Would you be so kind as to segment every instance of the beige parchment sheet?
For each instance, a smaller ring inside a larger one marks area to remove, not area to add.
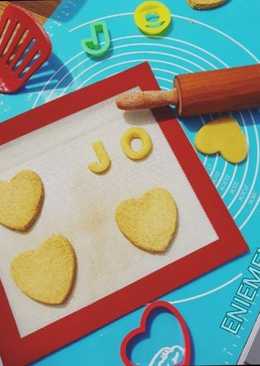
[[[33,169],[40,175],[44,183],[45,191],[45,200],[42,212],[37,222],[28,234],[20,234],[0,226],[0,275],[18,326],[21,336],[25,336],[117,290],[214,241],[218,238],[187,179],[150,111],[134,114],[124,114],[116,108],[112,99],[73,115],[0,147],[0,180],[9,179],[22,169]],[[10,277],[10,262],[14,256],[26,250],[34,249],[54,233],[62,233],[72,242],[76,252],[78,264],[77,278],[73,292],[66,304],[54,307],[35,302],[21,293]],[[128,242],[119,231],[114,220],[114,211],[119,201],[140,195],[157,185],[168,189],[173,195],[179,208],[179,226],[176,238],[167,253],[160,255],[154,255],[141,251]],[[153,140],[154,150],[147,160],[134,162],[126,158],[120,148],[120,137],[128,128],[136,125],[146,128]],[[97,176],[87,170],[87,165],[96,158],[91,146],[93,142],[99,139],[103,142],[112,160],[112,166],[109,172],[102,176]]]

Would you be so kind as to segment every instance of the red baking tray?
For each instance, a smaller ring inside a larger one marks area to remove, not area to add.
[[[0,353],[5,366],[21,366],[32,362],[78,339],[174,289],[183,285],[227,262],[247,252],[248,248],[234,222],[216,190],[208,175],[185,135],[180,125],[173,117],[170,108],[165,108],[153,112],[163,133],[180,164],[219,238],[214,242],[161,269],[98,301],[25,337],[20,336],[11,308],[2,285],[0,284],[0,326],[1,332]],[[99,103],[131,88],[138,87],[144,90],[158,89],[158,85],[148,64],[144,63],[107,79],[55,100],[0,124],[0,144],[6,143],[81,110]]]

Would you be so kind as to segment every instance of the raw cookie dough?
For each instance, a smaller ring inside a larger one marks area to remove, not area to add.
[[[37,301],[42,303],[54,305],[63,303],[68,296],[72,288],[74,280],[76,268],[76,259],[73,247],[67,239],[61,235],[53,235],[36,250],[31,250],[23,253],[14,258],[11,264],[11,274],[16,284],[24,294]]]
[[[128,158],[132,160],[141,160],[147,157],[151,152],[153,147],[152,142],[152,141],[149,134],[142,128],[141,128],[134,127],[129,129],[125,132],[121,138],[121,146],[123,151]],[[134,139],[140,139],[142,143],[142,148],[137,151],[133,150],[131,144]]]
[[[197,149],[201,152],[205,154],[211,154],[220,153],[224,159],[232,163],[239,163],[246,159],[248,152],[248,147],[246,137],[242,131],[240,127],[238,122],[232,117],[227,116],[215,120],[208,123],[203,126],[197,133],[195,139],[195,145]]]
[[[25,170],[20,172],[8,182],[0,181],[0,224],[14,230],[21,231],[23,232],[29,229],[33,224],[38,216],[42,206],[44,195],[44,191],[43,184],[39,175],[32,171],[28,170]]]
[[[98,159],[98,162],[94,162],[90,164],[89,165],[88,167],[90,171],[96,174],[100,174],[104,173],[109,169],[111,165],[111,161],[107,152],[102,142],[101,141],[97,141],[92,145]]]
[[[189,5],[194,8],[197,9],[208,9],[215,8],[224,4],[227,0],[187,0]]]
[[[115,216],[117,225],[124,236],[133,244],[139,248],[148,252],[155,253],[160,253],[165,252],[171,243],[177,228],[178,213],[176,204],[170,192],[162,188],[155,188],[145,193],[141,198],[127,200],[120,203],[116,210]]]

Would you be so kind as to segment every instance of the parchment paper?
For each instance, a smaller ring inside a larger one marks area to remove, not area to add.
[[[15,317],[21,336],[25,336],[36,330],[53,322],[87,305],[200,248],[209,244],[218,238],[189,183],[155,120],[150,112],[126,115],[116,108],[113,99],[80,112],[0,147],[0,180],[10,179],[22,169],[33,169],[42,177],[45,188],[45,200],[42,212],[37,222],[28,234],[20,234],[0,226],[0,275]],[[26,250],[35,249],[54,233],[61,233],[71,241],[77,254],[78,268],[77,277],[73,293],[66,304],[54,307],[40,304],[26,297],[15,285],[10,275],[10,262],[14,256]],[[177,203],[179,211],[179,227],[175,240],[165,255],[154,255],[141,251],[128,242],[119,231],[114,220],[114,211],[120,201],[139,195],[156,186],[163,186],[172,193]],[[151,136],[155,149],[146,161],[134,162],[126,158],[120,148],[120,138],[124,131],[133,125],[144,126]],[[87,170],[88,163],[96,159],[91,144],[97,140],[102,140],[112,160],[112,166],[109,172],[102,176],[97,176]]]

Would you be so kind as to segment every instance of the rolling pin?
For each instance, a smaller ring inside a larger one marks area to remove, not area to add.
[[[125,110],[133,110],[151,108],[155,108],[171,104],[176,106],[177,113],[181,116],[187,117],[210,113],[221,112],[229,112],[237,110],[253,108],[260,106],[260,64],[255,65],[210,71],[179,75],[175,79],[175,87],[169,91],[158,91],[130,92],[123,94],[117,98],[116,103],[119,108]]]

